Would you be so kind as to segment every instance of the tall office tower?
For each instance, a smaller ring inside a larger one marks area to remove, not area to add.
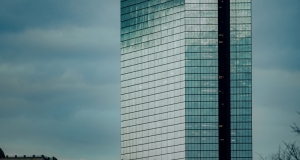
[[[252,82],[251,63],[251,0],[121,0],[121,126],[121,160],[128,160],[252,160],[252,101],[251,86]]]

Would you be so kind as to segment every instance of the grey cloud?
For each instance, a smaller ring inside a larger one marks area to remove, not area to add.
[[[56,157],[61,160],[77,160],[81,159],[98,160],[119,160],[120,145],[119,92],[119,27],[119,0],[54,0],[50,1],[30,0],[2,0],[0,6],[0,126],[6,129],[0,130],[0,147],[9,155],[19,155],[42,154]],[[272,148],[263,152],[269,154],[281,141],[284,137],[288,137],[290,132],[285,130],[292,121],[291,116],[297,108],[299,88],[298,82],[299,68],[299,47],[298,43],[299,27],[299,0],[282,1],[260,0],[253,2],[253,63],[254,73],[253,80],[254,132],[254,151],[258,149]],[[273,121],[285,127],[274,126]],[[280,123],[281,116],[286,118],[284,122]]]
[[[59,72],[53,71],[51,72],[55,74],[47,75],[52,67],[36,70],[23,64],[10,68],[8,72],[1,72],[8,79],[1,79],[0,84],[1,89],[0,94],[1,99],[0,102],[0,125],[6,129],[0,131],[0,133],[5,138],[1,140],[1,144],[15,144],[24,143],[23,149],[28,152],[23,154],[38,154],[55,155],[59,157],[67,157],[71,159],[76,159],[80,156],[90,159],[98,159],[106,154],[107,158],[119,152],[118,145],[119,147],[119,84],[114,77],[109,77],[107,72],[112,70],[106,70],[105,66],[97,65],[91,65],[89,68],[84,65],[84,69],[80,69],[81,66],[68,70],[69,63],[57,66],[63,71]],[[101,76],[94,78],[90,74],[85,74],[83,70],[94,70],[93,73],[102,73]],[[45,151],[37,146],[43,146],[43,143],[53,147],[53,152]],[[26,146],[33,146],[33,150],[29,151]],[[107,77],[109,80],[101,80],[102,77]],[[93,82],[86,80],[87,79],[94,79]],[[34,64],[33,66],[37,67],[40,65]]]
[[[72,58],[81,58],[95,56],[103,58],[111,57],[115,58],[119,56],[119,48],[115,47],[116,44],[119,44],[119,38],[113,38],[118,36],[120,34],[113,29],[107,29],[99,27],[100,28],[78,28],[74,27],[62,28],[51,30],[28,30],[23,32],[13,33],[9,33],[5,34],[0,37],[0,45],[1,49],[0,55],[4,58],[15,58],[23,59],[44,57],[48,59],[49,58],[65,58],[63,57]]]
[[[86,107],[102,105],[102,109],[109,109],[108,105],[120,105],[117,103],[112,103],[114,98],[119,99],[118,92],[119,85],[118,76],[113,74],[109,74],[112,70],[115,74],[119,72],[119,68],[115,68],[112,65],[110,69],[106,68],[111,65],[106,63],[102,64],[89,64],[89,61],[76,61],[72,63],[66,61],[67,64],[54,66],[47,64],[48,67],[35,69],[34,67],[40,67],[38,62],[37,64],[26,67],[26,64],[22,64],[14,66],[0,68],[0,72],[3,77],[0,81],[0,85],[1,89],[0,94],[2,99],[1,104],[2,108],[5,107],[9,110],[16,108],[21,108],[19,112],[24,113],[23,108],[25,112],[30,108],[35,107],[37,113],[41,108],[45,112],[49,112],[58,110],[62,115],[67,115],[66,112],[69,112],[79,107]],[[76,63],[85,63],[82,65],[76,67]],[[68,68],[68,66],[75,66],[72,68]]]
[[[291,131],[289,127],[292,123],[299,120],[295,111],[299,110],[299,105],[300,101],[298,97],[300,89],[299,81],[300,75],[300,67],[299,63],[300,55],[300,47],[298,44],[298,35],[300,35],[300,22],[297,20],[300,14],[299,8],[300,2],[296,0],[283,1],[277,0],[266,0],[260,1],[253,1],[253,88],[253,143],[254,159],[260,159],[256,153],[264,154],[262,156],[267,156],[277,151],[279,146],[284,141],[289,143],[298,139]]]
[[[120,72],[119,57],[119,1],[91,0],[87,1],[75,0],[54,1],[25,0],[21,1],[15,0],[0,1],[0,72],[1,76],[0,83],[0,126],[6,129],[0,131],[1,137],[0,141],[1,147],[9,155],[21,155],[44,154],[48,156],[55,156],[59,159],[66,160],[81,160],[85,159],[94,160],[102,159],[113,160],[119,159],[120,133],[119,103],[120,99],[119,85],[119,76]]]
[[[88,26],[96,24],[100,24],[104,26],[111,26],[112,24],[116,24],[118,18],[112,20],[110,16],[115,15],[113,16],[119,15],[119,10],[111,11],[111,8],[118,6],[119,1],[115,0],[106,1],[104,0],[91,0],[87,1],[79,0],[66,0],[62,1],[58,0],[47,1],[33,0],[11,0],[7,1],[1,1],[0,10],[0,32],[11,32],[20,31],[24,30],[28,28],[53,28],[63,26]]]
[[[298,37],[300,34],[299,27],[300,29],[300,21],[296,20],[299,18],[300,12],[299,8],[300,4],[299,0],[282,1],[277,1],[267,0],[263,1],[253,1],[253,62],[255,67],[266,68],[274,68],[288,70],[300,71],[300,66],[298,62],[300,58],[300,47],[297,42],[298,42]]]
[[[0,130],[1,134],[8,135],[2,142],[19,144],[25,148],[32,148],[29,146],[41,146],[39,153],[50,155],[55,155],[62,151],[66,153],[60,156],[67,155],[69,159],[78,159],[82,158],[91,159],[97,159],[102,156],[114,155],[114,153],[118,152],[118,148],[114,147],[119,141],[118,134],[119,130],[112,126],[118,125],[115,119],[117,118],[114,113],[104,112],[100,110],[89,110],[81,111],[83,110],[77,112],[71,117],[65,120],[49,119],[41,119],[37,121],[37,119],[33,117],[22,117],[11,119],[1,119],[1,126],[10,128],[10,130]],[[27,154],[38,154],[34,151],[31,151],[27,149]],[[104,121],[107,123],[102,123],[99,125],[98,121]],[[20,130],[22,130],[22,136],[20,136]],[[14,154],[21,154],[16,151]],[[47,148],[51,149],[50,151],[45,149]]]
[[[298,139],[291,131],[290,125],[294,122],[299,122],[299,118],[296,113],[299,109],[299,104],[300,102],[299,97],[300,85],[298,80],[300,77],[300,72],[290,70],[274,68],[261,68],[257,67],[257,68],[253,70],[253,141],[254,159],[259,159],[257,153],[267,156],[277,151],[278,148],[282,141],[288,142],[292,142]]]
[[[256,100],[260,102],[260,105],[267,106],[274,108],[282,108],[294,111],[298,108],[300,101],[297,97],[298,97],[298,93],[300,89],[300,85],[298,80],[300,77],[300,72],[294,72],[292,71],[288,72],[284,70],[276,69],[253,69],[253,92],[254,90],[253,96]]]

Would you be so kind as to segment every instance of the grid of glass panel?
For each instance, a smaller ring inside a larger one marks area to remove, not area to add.
[[[121,56],[121,146],[121,160],[135,160],[139,159],[156,160],[183,160],[185,157],[185,120],[184,103],[185,99],[184,92],[185,88],[184,51],[184,0],[121,0],[121,39],[122,43]]]
[[[185,25],[186,29],[185,36],[186,37],[185,42],[185,57],[186,87],[185,91],[186,107],[185,113],[186,117],[186,147],[185,145],[186,153],[186,160],[214,160],[218,159],[218,0],[186,0],[185,9]]]
[[[251,101],[252,97],[251,84],[252,86],[251,61],[251,0],[230,0],[230,14],[231,16],[230,20],[231,28],[230,26],[231,38],[231,150],[231,154],[232,160],[252,160],[252,122],[251,118],[252,114],[252,105]]]
[[[121,0],[121,122],[121,160],[137,159],[158,160],[200,160],[215,160],[219,158],[218,151],[218,45],[218,0]],[[252,160],[252,129],[251,64],[251,0],[230,0],[230,22],[231,92],[231,154],[232,160]]]

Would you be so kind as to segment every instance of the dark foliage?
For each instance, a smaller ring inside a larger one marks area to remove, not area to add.
[[[284,142],[284,146],[282,147],[280,146],[277,152],[272,154],[271,155],[267,157],[263,157],[263,156],[259,154],[260,158],[260,160],[300,160],[300,147],[299,142],[295,141],[297,142],[289,143]],[[299,136],[300,132],[300,128],[296,123],[292,123],[294,124],[290,127],[293,129],[293,132],[296,132]],[[299,114],[300,116],[300,112],[296,112]]]
[[[290,127],[293,129],[294,133],[295,131],[299,136],[300,132],[300,128],[296,123],[292,123],[294,124]],[[300,116],[300,112],[296,112],[299,114]]]

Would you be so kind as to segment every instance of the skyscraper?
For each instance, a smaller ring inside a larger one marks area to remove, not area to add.
[[[252,160],[252,112],[251,29],[251,0],[121,0],[121,122],[121,160],[128,160],[144,159],[149,160]]]

